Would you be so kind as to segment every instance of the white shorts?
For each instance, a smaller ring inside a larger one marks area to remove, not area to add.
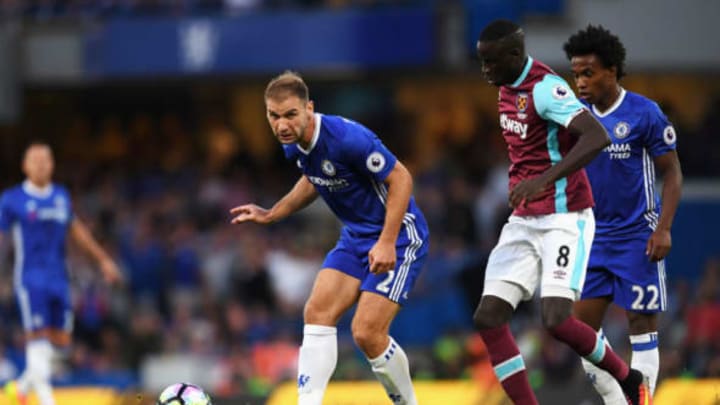
[[[587,263],[595,230],[595,222],[592,209],[588,208],[581,211],[566,213],[558,213],[539,216],[510,216],[503,228],[498,243],[492,251],[487,263],[483,295],[492,295],[501,298],[516,307],[520,300],[527,300],[531,299],[540,281],[541,297],[562,297],[574,300],[579,299],[585,279]]]

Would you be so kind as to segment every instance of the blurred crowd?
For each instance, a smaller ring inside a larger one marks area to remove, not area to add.
[[[388,5],[429,4],[435,0],[0,0],[0,18],[23,18],[34,21],[43,21],[51,19],[60,20],[64,18],[95,18],[118,17],[155,16],[165,15],[170,16],[211,15],[241,13],[255,10],[283,8],[290,9],[323,7],[328,8],[357,7],[370,7]]]
[[[266,395],[278,382],[295,379],[295,361],[302,330],[302,308],[325,253],[334,245],[340,226],[321,202],[282,222],[268,227],[229,224],[231,207],[251,201],[267,207],[289,190],[299,174],[293,164],[286,162],[262,118],[261,102],[257,120],[265,131],[253,135],[224,108],[211,107],[207,113],[164,107],[147,110],[143,106],[95,97],[95,107],[61,115],[64,125],[47,122],[41,134],[53,145],[57,162],[56,179],[72,189],[76,211],[121,265],[128,281],[122,289],[109,289],[103,285],[91,260],[72,248],[69,263],[74,288],[75,340],[59,379],[71,383],[107,381],[126,388],[137,384],[149,359],[176,354],[213,358],[212,385],[205,388],[221,396]],[[392,334],[407,347],[416,379],[472,378],[487,386],[496,383],[482,341],[472,330],[471,315],[482,290],[484,263],[507,216],[507,160],[492,108],[458,105],[441,98],[425,98],[413,104],[402,90],[392,93],[356,88],[331,86],[312,95],[321,111],[343,113],[375,130],[415,174],[415,197],[426,215],[432,234],[430,257],[407,306],[399,315]],[[669,293],[670,310],[661,317],[662,376],[720,377],[720,260],[709,260],[699,281],[674,276]],[[550,338],[540,328],[537,302],[522,304],[513,325],[536,386],[583,376],[575,354]],[[11,378],[23,367],[23,335],[11,282],[0,283],[0,380]],[[361,354],[353,347],[348,316],[341,321],[337,379],[374,378]],[[628,354],[625,318],[613,311],[605,327],[606,336],[621,353]],[[3,155],[2,171],[15,174],[0,179],[4,188],[22,179],[18,170],[23,138],[15,141],[13,155]],[[9,280],[13,276],[7,243],[1,256],[0,279]],[[683,151],[702,138],[703,123],[695,133],[683,136]],[[700,162],[687,162],[686,175],[709,175]]]

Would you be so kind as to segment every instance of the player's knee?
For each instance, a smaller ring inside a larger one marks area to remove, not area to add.
[[[50,330],[48,335],[48,339],[54,347],[61,348],[65,348],[69,347],[72,341],[71,334],[63,330]]]
[[[630,335],[636,335],[648,333],[657,331],[657,314],[648,314],[638,313],[627,311],[628,320],[628,324]]]
[[[512,308],[508,306],[510,309],[510,313],[502,308],[498,308],[483,301],[477,309],[473,317],[473,322],[476,328],[480,330],[490,329],[498,327],[508,322],[512,312]]]
[[[318,305],[315,301],[309,300],[306,304],[304,308],[303,316],[305,324],[328,325],[333,325],[337,322],[333,317],[332,311],[328,310],[327,307],[323,307],[322,305]]]
[[[365,353],[375,353],[384,349],[385,338],[387,334],[364,325],[353,323],[352,328],[352,332],[353,338],[357,346]]]
[[[564,322],[567,318],[571,316],[572,308],[572,303],[570,300],[560,299],[543,299],[542,306],[542,317],[543,325],[546,329],[551,331]]]

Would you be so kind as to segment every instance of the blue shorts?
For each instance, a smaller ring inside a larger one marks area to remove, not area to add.
[[[368,253],[377,241],[377,237],[362,237],[351,234],[347,228],[343,228],[341,235],[334,249],[328,253],[322,267],[335,269],[362,281],[360,290],[376,293],[402,305],[407,300],[409,292],[412,288],[426,259],[428,251],[428,235],[419,233],[415,227],[411,228],[403,226],[398,237],[396,246],[397,260],[395,270],[380,274],[374,274],[369,272]]]
[[[70,288],[67,282],[53,282],[46,279],[25,279],[16,286],[16,294],[21,314],[23,326],[26,331],[34,331],[48,328],[62,330],[70,333],[72,329],[73,317],[70,293]]]
[[[610,296],[615,304],[629,311],[644,313],[653,313],[665,311],[667,306],[665,271],[665,261],[651,262],[645,252],[648,239],[639,238],[637,239],[595,242],[592,246],[585,283],[581,299],[594,298]]]

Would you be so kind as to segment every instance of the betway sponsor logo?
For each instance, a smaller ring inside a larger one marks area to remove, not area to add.
[[[313,176],[307,176],[310,182],[318,186],[326,187],[332,192],[342,189],[349,186],[349,182],[345,179],[341,179],[336,178],[330,179]]]
[[[604,152],[609,153],[609,157],[611,160],[622,159],[628,159],[631,155],[631,145],[628,143],[619,143],[617,144],[612,144],[608,146],[603,149]]]
[[[528,123],[522,123],[513,119],[508,118],[506,114],[500,114],[500,125],[502,129],[511,132],[515,133],[519,135],[521,139],[525,139],[527,135]]]

